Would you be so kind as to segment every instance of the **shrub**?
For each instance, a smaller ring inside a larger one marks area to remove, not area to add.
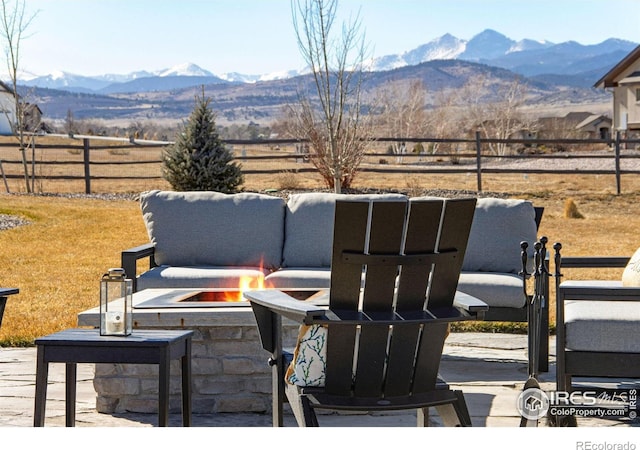
[[[406,184],[408,191],[409,197],[417,197],[421,195],[423,191],[419,178],[416,176],[408,176],[406,180]]]
[[[585,217],[578,211],[577,206],[575,202],[572,198],[568,198],[565,202],[564,209],[564,217],[572,219],[581,219]]]
[[[202,96],[196,98],[195,106],[188,120],[183,126],[174,144],[164,149],[162,170],[163,176],[170,184],[175,191],[217,191],[225,193],[237,193],[244,181],[240,165],[232,162],[233,156],[221,140],[216,127],[214,114],[210,108],[210,99],[204,97],[204,90]]]
[[[301,183],[297,173],[293,171],[286,170],[282,172],[276,176],[276,182],[280,190],[293,190],[301,188]]]

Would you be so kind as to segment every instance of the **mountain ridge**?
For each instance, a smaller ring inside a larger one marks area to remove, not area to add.
[[[585,45],[572,41],[557,43],[527,39],[516,41],[494,30],[486,29],[467,41],[447,33],[415,48],[401,53],[379,56],[371,62],[371,71],[384,71],[441,59],[455,59],[482,63],[511,70],[523,76],[549,74],[578,75],[582,72],[598,70],[620,57],[622,52],[628,53],[639,44],[616,38],[609,38],[597,44]],[[216,74],[190,62],[151,72],[143,70],[123,75],[109,74],[91,77],[63,72],[20,80],[26,86],[68,90],[72,92],[90,92],[107,94],[134,92],[138,89],[144,92],[160,89],[182,88],[189,83],[179,77],[191,78],[192,84],[252,83],[291,78],[305,74],[304,70],[283,70],[267,74],[243,74],[235,72]],[[174,85],[163,78],[173,77]]]
[[[179,89],[150,91],[125,94],[72,93],[67,91],[42,88],[36,88],[32,93],[35,101],[43,112],[46,121],[64,121],[71,111],[75,119],[122,123],[148,120],[164,122],[179,122],[190,115],[194,105],[194,98],[202,92],[210,99],[219,124],[248,123],[270,123],[281,117],[285,106],[297,102],[297,90],[304,85],[311,86],[313,82],[311,74],[291,78],[253,83],[223,83],[184,87]],[[427,108],[438,104],[437,96],[444,92],[453,92],[466,84],[473,76],[480,75],[494,88],[512,83],[518,76],[509,70],[472,62],[457,60],[434,60],[416,65],[402,67],[388,71],[372,72],[367,76],[364,87],[367,98],[373,98],[377,89],[397,83],[403,86],[417,80],[424,85]],[[585,104],[605,104],[610,96],[606,91],[578,86],[585,81],[577,77],[570,84],[565,81],[567,76],[534,76],[523,80],[527,85],[528,104],[538,112],[544,107],[551,105],[566,105],[583,108]]]
[[[464,85],[475,75],[482,74],[493,86],[506,85],[518,77],[529,86],[528,105],[538,111],[544,106],[575,108],[596,105],[600,107],[608,103],[610,94],[593,88],[594,83],[638,45],[612,37],[598,44],[584,45],[571,41],[556,44],[545,41],[522,40],[515,41],[493,30],[486,30],[466,42],[448,33],[406,52],[378,58],[368,74],[366,88],[369,93],[388,83],[418,80],[425,86],[428,106],[436,104],[435,94],[456,89]],[[96,77],[59,73],[24,82],[20,88],[33,91],[32,98],[41,109],[46,120],[61,121],[71,112],[76,119],[97,119],[113,121],[165,120],[178,121],[188,116],[192,110],[194,96],[203,88],[212,101],[220,122],[240,123],[273,121],[281,115],[284,105],[296,102],[299,85],[312,82],[308,72],[289,70],[274,74],[252,75],[230,73],[217,75],[192,63],[186,63],[154,72],[139,71],[126,75],[109,74]]]

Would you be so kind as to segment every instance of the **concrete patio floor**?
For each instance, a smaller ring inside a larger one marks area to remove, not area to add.
[[[520,427],[520,417],[516,407],[516,401],[528,376],[526,360],[526,336],[521,335],[478,333],[452,333],[448,338],[441,367],[441,374],[452,386],[463,390],[472,419],[473,427]],[[1,348],[0,353],[0,427],[22,428],[32,426],[34,401],[36,348]],[[97,413],[95,409],[95,392],[93,388],[93,364],[78,364],[78,370],[76,427],[156,427],[158,415],[131,413],[110,415]],[[413,427],[415,423],[415,413],[393,413],[374,415],[348,415],[324,414],[320,416],[321,426],[340,427],[354,426],[365,427]],[[51,364],[49,374],[48,400],[46,406],[45,427],[64,427],[64,364]],[[193,427],[271,427],[271,417],[267,414],[194,414]],[[640,426],[639,422],[632,422],[626,419],[578,418],[578,428],[607,427],[619,429]],[[544,391],[555,389],[555,348],[553,337],[550,343],[551,358],[550,371],[540,375],[539,380]],[[171,414],[170,425],[179,427],[181,423],[181,414]],[[288,415],[285,426],[295,426],[294,418]],[[434,425],[439,425],[439,417],[433,416]],[[540,427],[547,425],[541,421]]]

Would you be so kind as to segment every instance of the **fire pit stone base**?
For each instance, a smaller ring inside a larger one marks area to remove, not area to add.
[[[134,329],[189,329],[195,331],[192,343],[192,413],[227,413],[248,412],[269,413],[271,409],[271,369],[267,362],[269,355],[261,346],[254,317],[250,307],[237,307],[221,308],[210,308],[148,309],[134,310]],[[96,393],[96,410],[102,413],[120,413],[125,412],[158,413],[158,369],[156,365],[133,364],[96,364],[94,382]],[[170,411],[178,413],[181,409],[180,367],[178,361],[172,361],[170,385]],[[79,326],[97,326],[98,315],[94,309],[79,314]],[[294,346],[298,328],[292,321],[286,328],[283,338],[285,345]]]

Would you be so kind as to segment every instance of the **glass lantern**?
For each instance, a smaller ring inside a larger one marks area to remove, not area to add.
[[[107,273],[102,276],[100,294],[100,335],[119,336],[129,336],[132,332],[132,280],[127,278],[124,269],[120,268],[110,268]]]

